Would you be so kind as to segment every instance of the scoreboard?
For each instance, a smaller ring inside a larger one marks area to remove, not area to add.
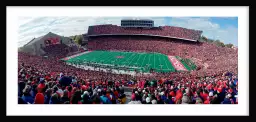
[[[44,41],[46,46],[58,44],[60,44],[60,38],[56,37],[52,37],[54,38],[48,38],[44,40],[46,41]]]

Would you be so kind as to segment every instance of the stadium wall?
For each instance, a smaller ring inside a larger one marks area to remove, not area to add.
[[[42,55],[46,53],[41,49],[42,46],[42,48],[46,47],[45,40],[53,38],[58,39],[60,41],[61,41],[62,44],[66,44],[67,45],[71,43],[71,39],[67,37],[60,36],[56,34],[49,32],[49,33],[41,37],[34,39],[27,44],[22,47],[20,51],[22,52],[26,52],[34,55]]]

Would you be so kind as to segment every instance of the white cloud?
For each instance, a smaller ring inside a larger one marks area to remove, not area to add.
[[[49,32],[52,32],[60,35],[67,36],[82,34],[86,33],[88,29],[88,26],[93,25],[105,24],[109,24],[120,25],[120,20],[128,17],[35,17],[19,17],[19,46],[21,46],[25,44],[35,37],[38,37],[43,35]],[[140,19],[150,19],[154,20],[157,26],[166,24],[164,22],[164,18],[140,17]]]
[[[170,24],[172,25],[176,25],[181,26],[187,28],[196,29],[205,30],[209,30],[209,31],[213,30],[217,30],[221,27],[218,26],[220,25],[210,22],[208,18],[191,18],[185,17],[187,18],[172,18],[172,20]]]
[[[26,23],[28,23],[37,17],[18,17],[19,20],[18,23],[19,26],[25,24]]]
[[[68,36],[87,33],[88,26],[92,25],[107,24],[120,25],[120,19],[131,19],[131,17],[19,17],[19,47],[25,44],[35,37],[38,37],[50,32],[65,36]],[[203,30],[204,31],[203,35],[205,35],[210,38],[222,40],[226,42],[231,42],[236,41],[237,37],[236,38],[237,32],[237,28],[231,27],[223,29],[217,24],[211,22],[209,18],[206,17],[202,18],[177,17],[171,19],[169,24],[164,17],[133,17],[133,19],[149,19],[154,20],[155,26],[172,25],[179,26],[187,28]]]
[[[173,18],[172,18],[170,23],[169,24],[174,26],[178,26],[188,28],[194,29],[201,30],[203,31],[203,35],[204,35],[209,38],[214,39],[218,39],[224,42],[225,44],[230,43],[237,45],[238,45],[237,38],[238,33],[238,29],[232,26],[225,27],[220,27],[220,25],[216,23],[211,22],[209,18],[204,17],[200,18],[193,18],[185,17],[183,18],[177,17]]]

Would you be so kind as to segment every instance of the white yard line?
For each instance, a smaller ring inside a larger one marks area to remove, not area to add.
[[[131,65],[130,64],[137,55],[134,53],[133,55],[136,55],[134,56],[133,57],[132,59],[127,66]]]
[[[127,62],[130,58],[131,56],[132,58],[132,54],[130,54],[130,56],[124,61],[122,61],[126,63],[126,60]],[[127,64],[126,66],[128,66]]]
[[[113,53],[109,53],[105,58],[104,56],[104,59],[107,58],[109,59],[105,60],[103,61],[106,62],[107,62],[113,59],[114,58],[109,58],[113,56]],[[110,63],[111,65],[113,64],[111,63]]]
[[[101,52],[99,55],[98,53],[99,57],[103,55],[104,53],[105,52]],[[94,57],[92,61],[94,62],[97,58]]]
[[[163,56],[159,54],[159,56],[158,56],[158,60],[160,64],[159,66],[160,66],[160,70],[161,70],[161,68],[163,68],[164,65],[162,64],[162,62],[161,62],[160,58]],[[161,67],[161,66],[163,66]],[[160,65],[161,65],[161,66]],[[163,70],[163,69],[162,70]]]
[[[154,63],[153,67],[155,68],[155,53],[153,53],[154,59]]]
[[[169,70],[170,70],[168,64],[166,63],[166,59],[163,58],[168,69]]]
[[[142,65],[144,64],[144,61],[147,56],[148,55],[144,54],[145,56],[143,60]],[[141,67],[141,66],[140,65],[140,67]]]
[[[138,64],[138,60],[140,59],[141,55],[142,54],[136,54],[140,56],[139,57],[136,61],[135,65],[136,64]],[[141,67],[140,65],[139,67]]]
[[[150,60],[152,55],[150,55],[149,58],[149,60],[147,64],[148,64],[149,64],[149,67],[151,69],[150,65],[152,65],[148,63],[150,63],[152,61]]]

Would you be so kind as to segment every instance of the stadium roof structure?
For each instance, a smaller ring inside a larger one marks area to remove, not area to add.
[[[33,39],[23,46],[31,45],[39,41],[48,35],[61,37],[68,38],[68,37],[61,36],[57,34],[50,32],[44,35]]]
[[[30,53],[37,55],[41,55],[45,53],[41,47],[41,46],[45,47],[46,46],[45,44],[45,40],[47,40],[51,38],[58,38],[60,41],[60,43],[67,44],[69,44],[71,41],[72,40],[68,37],[61,36],[51,32],[50,32],[46,34],[37,38],[35,38],[30,41],[19,49],[19,51]]]
[[[37,38],[34,38],[26,44],[24,46],[30,45],[42,39],[45,35],[41,36]]]

